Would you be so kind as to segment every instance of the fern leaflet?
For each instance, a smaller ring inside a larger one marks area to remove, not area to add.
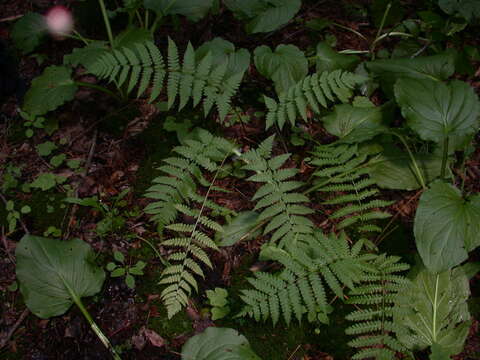
[[[348,102],[353,95],[353,90],[356,85],[365,81],[364,77],[348,72],[340,70],[336,70],[331,72],[316,73],[307,77],[281,94],[279,96],[278,102],[275,100],[266,96],[264,97],[268,112],[266,118],[266,125],[267,129],[277,123],[281,130],[288,121],[293,127],[299,114],[307,122],[307,110],[310,109],[316,114],[320,113],[321,108],[328,108],[329,104],[340,101],[344,103]]]

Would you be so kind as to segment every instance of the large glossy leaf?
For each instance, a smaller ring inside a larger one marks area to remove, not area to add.
[[[247,340],[244,336],[239,334],[236,330],[228,328],[221,328],[209,327],[202,333],[194,336],[186,342],[182,349],[182,360],[261,360],[252,350]]]
[[[45,69],[43,74],[33,80],[30,88],[26,94],[23,106],[24,111],[32,115],[42,115],[57,108],[66,102],[73,99],[77,90],[77,86],[71,77],[71,69],[61,66],[50,66]]]
[[[239,17],[250,19],[250,20],[246,25],[246,31],[249,33],[270,32],[275,30],[289,22],[301,8],[301,0],[224,0],[224,4]]]
[[[445,80],[452,76],[455,70],[454,62],[456,58],[450,53],[424,57],[419,57],[412,59],[397,59],[377,60],[366,64],[367,68],[378,78],[383,89],[388,95],[393,96],[393,88],[396,81],[401,78],[416,79],[422,79]]]
[[[418,251],[425,265],[431,272],[438,273],[449,269],[466,260],[468,256],[467,252],[472,250],[480,245],[480,195],[476,194],[468,198],[463,198],[460,190],[449,184],[438,181],[432,184],[431,188],[422,194],[415,216],[414,227],[415,238]]]
[[[250,64],[250,53],[245,49],[235,50],[234,44],[220,37],[217,37],[212,40],[204,43],[194,52],[198,63],[210,52],[213,60],[213,67],[220,65],[226,61],[228,61],[228,66],[226,74],[226,77],[245,72],[248,68]]]
[[[37,316],[44,318],[61,315],[67,311],[75,300],[98,293],[101,289],[105,276],[104,271],[93,263],[94,254],[89,245],[79,239],[64,241],[39,237],[31,235],[25,235],[18,244],[16,250],[16,257],[17,263],[16,272],[20,285],[20,289],[24,297],[27,307]]]
[[[177,14],[186,16],[189,20],[193,21],[197,21],[203,18],[208,12],[212,6],[214,0],[144,0],[144,6],[146,9],[150,9],[154,11],[159,15],[163,16],[168,15],[172,15]]]
[[[383,121],[382,111],[381,107],[355,107],[348,104],[336,105],[334,111],[323,119],[325,128],[329,133],[339,137],[342,142],[351,143],[359,143],[371,139],[387,129],[387,128]]]
[[[480,104],[477,96],[471,87],[467,83],[455,80],[448,85],[437,81],[425,79],[399,79],[395,86],[395,96],[409,127],[419,134],[422,139],[438,142],[442,142],[446,136],[464,136],[472,134],[478,131],[479,125]]]
[[[391,145],[385,147],[384,151],[370,167],[370,175],[377,185],[383,188],[403,190],[413,190],[421,188],[421,184],[415,172],[412,162],[408,153]],[[427,184],[431,182],[439,176],[441,171],[442,158],[435,154],[413,154],[415,160]]]
[[[358,56],[342,54],[340,54],[333,49],[325,42],[321,42],[317,45],[316,52],[316,71],[320,73],[324,71],[331,71],[339,69],[346,70],[354,70],[355,65],[359,63],[360,59]]]
[[[303,79],[308,74],[308,62],[303,52],[297,47],[293,45],[281,45],[277,46],[274,52],[267,46],[263,45],[264,46],[257,47],[254,52],[254,60],[257,70],[264,76],[272,80],[275,84],[275,88],[278,94],[283,92]]]
[[[432,275],[426,268],[419,272],[413,280],[410,288],[399,294],[396,300],[396,308],[394,312],[394,321],[399,325],[403,326],[404,330],[397,333],[398,339],[410,349],[421,349],[431,346],[441,347],[447,355],[454,355],[461,351],[470,327],[470,315],[468,310],[467,301],[470,294],[468,279],[460,268]]]
[[[47,29],[44,18],[42,15],[33,12],[29,12],[17,21],[14,26],[11,35],[16,47],[25,54],[32,52],[40,43],[47,33]]]

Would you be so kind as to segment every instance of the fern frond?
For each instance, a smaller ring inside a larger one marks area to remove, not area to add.
[[[296,119],[300,116],[307,122],[307,108],[318,114],[321,107],[326,108],[332,103],[340,101],[344,103],[349,101],[353,94],[353,90],[355,86],[365,81],[364,77],[351,73],[340,70],[336,70],[331,72],[316,73],[307,77],[290,88],[279,96],[278,102],[275,100],[266,96],[264,97],[268,112],[266,118],[266,125],[267,129],[276,123],[282,129],[287,120],[291,126],[295,126]]]
[[[360,250],[351,251],[346,236],[331,234],[327,236],[316,230],[313,235],[297,246],[286,251],[275,245],[268,246],[262,250],[263,257],[279,262],[283,267],[281,271],[275,274],[256,272],[253,278],[247,279],[254,289],[242,290],[241,299],[246,303],[239,316],[249,316],[254,318],[258,321],[271,318],[274,326],[282,316],[287,324],[294,318],[300,321],[306,313],[310,321],[316,321],[319,313],[326,316],[327,310],[326,287],[330,288],[334,293],[343,298],[343,286],[354,288],[355,284],[363,280],[363,276],[370,267],[367,263],[369,255],[359,255]]]
[[[189,43],[181,61],[181,57],[174,41],[169,38],[168,43],[167,66],[161,53],[152,41],[131,44],[130,46],[108,51],[104,50],[96,60],[89,63],[88,71],[100,78],[113,82],[119,87],[125,84],[128,79],[127,94],[138,86],[137,97],[142,96],[151,86],[150,103],[158,98],[164,86],[165,77],[167,77],[166,83],[168,103],[168,108],[172,107],[178,97],[180,98],[178,108],[183,109],[191,98],[193,102],[193,106],[197,106],[203,97],[205,117],[215,104],[222,120],[230,110],[231,99],[237,92],[245,71],[236,74],[227,73],[228,59],[221,65],[213,65],[213,60],[210,53],[197,61],[194,47]]]
[[[310,201],[305,195],[294,191],[303,185],[304,183],[290,179],[299,172],[294,168],[280,169],[290,157],[290,153],[272,157],[273,136],[264,141],[257,150],[251,150],[242,156],[246,164],[243,169],[257,172],[247,180],[264,183],[256,192],[252,200],[258,200],[254,210],[261,210],[258,221],[269,220],[264,230],[264,234],[272,234],[271,243],[278,243],[280,247],[294,247],[297,242],[302,242],[313,234],[313,223],[305,216],[313,211],[300,203]]]
[[[160,231],[167,235],[161,245],[171,253],[167,256],[168,264],[163,271],[159,283],[167,286],[161,291],[161,298],[167,309],[169,319],[186,306],[191,293],[199,288],[195,276],[205,277],[202,267],[213,267],[207,251],[218,250],[216,243],[210,236],[209,232],[222,231],[222,226],[211,218],[207,213],[221,212],[226,213],[231,212],[206,198],[214,185],[205,179],[203,172],[219,172],[222,161],[233,151],[233,145],[224,139],[215,136],[204,130],[198,130],[197,138],[185,140],[184,145],[178,146],[173,149],[177,156],[164,159],[164,164],[159,169],[165,174],[158,177],[153,180],[154,185],[148,188],[145,196],[155,200],[145,208],[145,212],[152,215],[152,219],[158,226]],[[197,189],[203,186],[208,186],[207,196],[202,196],[197,193]],[[185,219],[194,219],[189,222],[184,221],[174,222],[180,215]]]
[[[338,224],[338,229],[344,229],[355,224],[359,224],[358,230],[362,232],[381,232],[381,228],[370,221],[392,216],[376,209],[388,206],[393,202],[375,198],[380,193],[374,182],[369,176],[368,164],[369,154],[360,151],[357,144],[351,145],[334,143],[329,145],[323,145],[316,147],[312,153],[313,157],[311,164],[318,166],[313,175],[319,178],[315,185],[317,191],[335,195],[322,203],[326,205],[338,205],[342,207],[330,215],[330,219],[342,219]]]
[[[356,322],[345,330],[347,334],[357,336],[354,340],[350,341],[349,345],[359,350],[351,359],[395,359],[396,352],[407,353],[407,349],[395,338],[395,332],[399,330],[397,324],[393,322],[393,313],[394,301],[398,294],[405,290],[409,282],[406,278],[397,274],[410,268],[407,264],[399,263],[399,257],[379,255],[371,263],[372,271],[364,273],[361,284],[350,291],[347,303],[357,305],[358,310],[347,315],[345,319]]]

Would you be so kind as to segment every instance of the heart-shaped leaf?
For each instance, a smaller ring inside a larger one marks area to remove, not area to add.
[[[342,142],[351,143],[357,143],[371,139],[387,129],[386,125],[383,122],[382,109],[379,107],[355,107],[348,104],[336,105],[334,111],[329,115],[323,118],[325,127],[328,132],[340,138]]]
[[[325,42],[321,42],[317,45],[316,52],[316,71],[320,73],[324,71],[331,71],[339,69],[346,70],[352,70],[355,66],[360,60],[358,56],[342,54],[340,54],[334,50]]]
[[[29,12],[19,19],[14,26],[11,35],[16,47],[25,54],[32,52],[40,43],[46,34],[46,24],[43,16],[37,13]]]
[[[236,330],[228,328],[221,328],[209,327],[202,333],[194,336],[186,342],[182,349],[182,359],[209,360],[261,360],[253,351],[250,346],[248,341],[244,336],[239,334]]]
[[[303,52],[297,47],[293,45],[281,45],[277,46],[274,52],[267,46],[263,45],[264,46],[257,47],[254,52],[254,60],[257,70],[264,76],[270,79],[274,82],[277,93],[280,94],[304,78],[308,72],[308,62]]]
[[[404,329],[396,332],[398,339],[410,349],[423,349],[429,346],[440,346],[447,355],[454,355],[461,351],[470,327],[470,315],[468,309],[467,300],[470,294],[468,279],[460,268],[432,275],[426,268],[418,273],[409,288],[402,292],[397,296],[394,313],[394,322]]]
[[[17,265],[16,270],[17,277],[20,283],[20,289],[24,297],[26,305],[36,315],[42,318],[47,318],[64,314],[74,302],[83,297],[94,295],[100,291],[105,278],[105,272],[93,263],[94,254],[89,245],[79,239],[63,241],[29,235],[25,235],[18,244],[16,250]]]
[[[34,115],[42,115],[57,108],[67,102],[73,99],[77,90],[77,86],[71,78],[71,70],[62,66],[50,66],[45,69],[43,74],[33,80],[31,87],[26,94],[23,106],[23,110],[28,113]]]
[[[468,256],[467,252],[472,250],[480,245],[480,195],[478,194],[465,199],[457,187],[437,181],[426,191],[421,196],[415,217],[414,226],[414,231],[417,248],[425,266],[433,273],[438,273],[449,269],[466,260]]]
[[[479,125],[480,104],[477,96],[473,90],[467,83],[455,80],[448,85],[437,81],[429,80],[399,79],[395,86],[395,96],[409,127],[419,134],[422,139],[441,142],[448,136],[464,136],[472,134],[478,131]]]
[[[398,59],[378,60],[367,63],[367,67],[380,81],[381,86],[388,95],[393,95],[393,88],[396,81],[401,78],[418,79],[422,79],[445,80],[452,76],[455,70],[454,62],[455,58],[452,53],[446,53],[437,55],[424,57],[419,57],[412,59]]]
[[[232,11],[234,12],[237,17],[250,19],[246,26],[246,31],[249,33],[270,32],[275,30],[289,22],[301,8],[301,0],[224,0],[224,4]]]

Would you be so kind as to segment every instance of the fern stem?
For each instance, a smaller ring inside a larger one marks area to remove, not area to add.
[[[422,173],[418,165],[408,144],[402,135],[396,132],[393,131],[390,133],[398,137],[407,150],[408,153],[415,171],[417,178],[420,183],[421,186],[424,190],[427,189],[426,183]]]
[[[442,161],[440,178],[443,179],[444,179],[446,171],[447,160],[448,156],[449,141],[449,137],[445,135],[443,147],[444,145],[443,152]]]
[[[87,87],[98,90],[105,93],[118,100],[120,100],[120,98],[113,92],[102,86],[85,82],[75,81],[75,84],[79,86]]]
[[[386,19],[390,11],[392,4],[393,3],[389,2],[386,8],[382,18],[380,26],[377,32],[376,37],[372,44],[370,49],[371,55],[371,60],[375,60],[375,48],[378,41],[380,40],[382,31],[386,21]]]
[[[169,266],[171,264],[166,260],[164,259],[158,250],[151,242],[146,239],[142,237],[137,234],[135,234],[135,237],[144,242],[148,245],[150,246],[157,256],[162,264],[165,266]]]
[[[111,48],[115,47],[114,46],[114,42],[111,28],[110,21],[108,17],[105,5],[104,0],[98,0],[101,10],[105,25],[110,44]]]

